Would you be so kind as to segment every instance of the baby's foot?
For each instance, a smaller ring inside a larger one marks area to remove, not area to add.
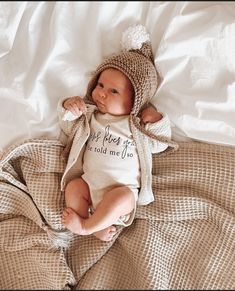
[[[84,221],[74,210],[70,208],[65,208],[62,214],[62,223],[65,227],[71,231],[76,234],[83,235],[87,235],[87,234],[83,226],[83,221]]]
[[[115,226],[112,225],[102,230],[95,232],[94,235],[98,238],[103,241],[108,241],[112,240],[112,239],[117,232],[117,230]]]

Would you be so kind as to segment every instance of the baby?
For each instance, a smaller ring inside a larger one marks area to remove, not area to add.
[[[164,151],[168,146],[172,146],[170,139],[171,134],[170,123],[166,114],[160,113],[148,102],[155,92],[157,87],[157,76],[148,35],[144,27],[138,26],[128,29],[124,38],[128,40],[137,33],[142,33],[141,43],[137,47],[132,48],[106,59],[97,69],[89,83],[85,99],[77,96],[62,100],[59,105],[59,113],[61,128],[69,138],[73,129],[74,134],[71,145],[67,166],[62,179],[62,188],[65,192],[66,207],[62,215],[62,223],[74,233],[81,235],[88,235],[93,234],[98,238],[104,241],[108,241],[112,239],[117,230],[115,225],[129,226],[133,222],[137,204],[144,205],[148,204],[154,200],[151,184],[152,153]],[[69,111],[74,115],[75,121],[65,121],[64,116]]]

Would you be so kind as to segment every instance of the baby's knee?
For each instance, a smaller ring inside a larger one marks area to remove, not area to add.
[[[128,187],[124,187],[124,193],[129,201],[130,203],[135,204],[136,202],[136,197],[134,196],[136,196],[134,192]]]
[[[78,196],[82,197],[88,200],[90,195],[89,194],[89,188],[85,181],[81,178],[75,178],[68,183],[65,188],[65,196],[67,197],[75,195]]]
[[[117,193],[118,195],[116,197],[120,204],[130,205],[131,210],[132,209],[136,203],[135,193],[130,188],[126,186],[123,186],[117,189]]]
[[[80,180],[79,182],[80,178],[76,178],[68,182],[65,188],[65,192],[70,192],[78,188],[79,188]]]

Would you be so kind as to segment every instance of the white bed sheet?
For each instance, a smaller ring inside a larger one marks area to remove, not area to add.
[[[161,77],[161,82],[153,101],[160,110],[167,112],[172,123],[173,137],[177,140],[196,140],[225,145],[235,146],[235,3],[231,2],[93,2],[29,2],[0,2],[0,149],[3,149],[15,142],[30,138],[42,137],[57,138],[59,134],[56,108],[58,100],[63,96],[84,95],[89,77],[89,73],[102,61],[103,57],[120,50],[121,33],[131,25],[140,23],[146,26],[151,36],[156,65]]]

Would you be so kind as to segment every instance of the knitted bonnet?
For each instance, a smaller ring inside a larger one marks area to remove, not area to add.
[[[89,101],[92,101],[91,94],[97,83],[100,73],[106,69],[111,68],[118,69],[128,77],[133,86],[135,94],[134,104],[131,112],[135,117],[137,115],[144,104],[149,101],[156,91],[158,83],[157,73],[154,65],[154,61],[150,39],[145,27],[141,25],[136,25],[128,28],[122,35],[122,51],[107,58],[101,63],[93,73],[92,77],[88,85],[86,97]]]
[[[122,35],[122,48],[121,52],[106,58],[97,68],[92,74],[90,81],[89,81],[86,94],[84,98],[86,102],[94,104],[91,96],[93,91],[97,84],[98,79],[102,71],[109,68],[118,69],[128,77],[133,86],[135,95],[133,107],[130,113],[130,124],[132,132],[142,132],[150,138],[165,143],[173,149],[177,149],[177,144],[166,137],[158,135],[158,136],[152,134],[140,124],[138,114],[144,105],[149,102],[157,90],[158,82],[158,77],[154,62],[151,43],[150,42],[150,36],[143,25],[136,25],[128,28]],[[68,154],[76,128],[75,126],[73,132],[70,136],[64,151],[64,155]]]

